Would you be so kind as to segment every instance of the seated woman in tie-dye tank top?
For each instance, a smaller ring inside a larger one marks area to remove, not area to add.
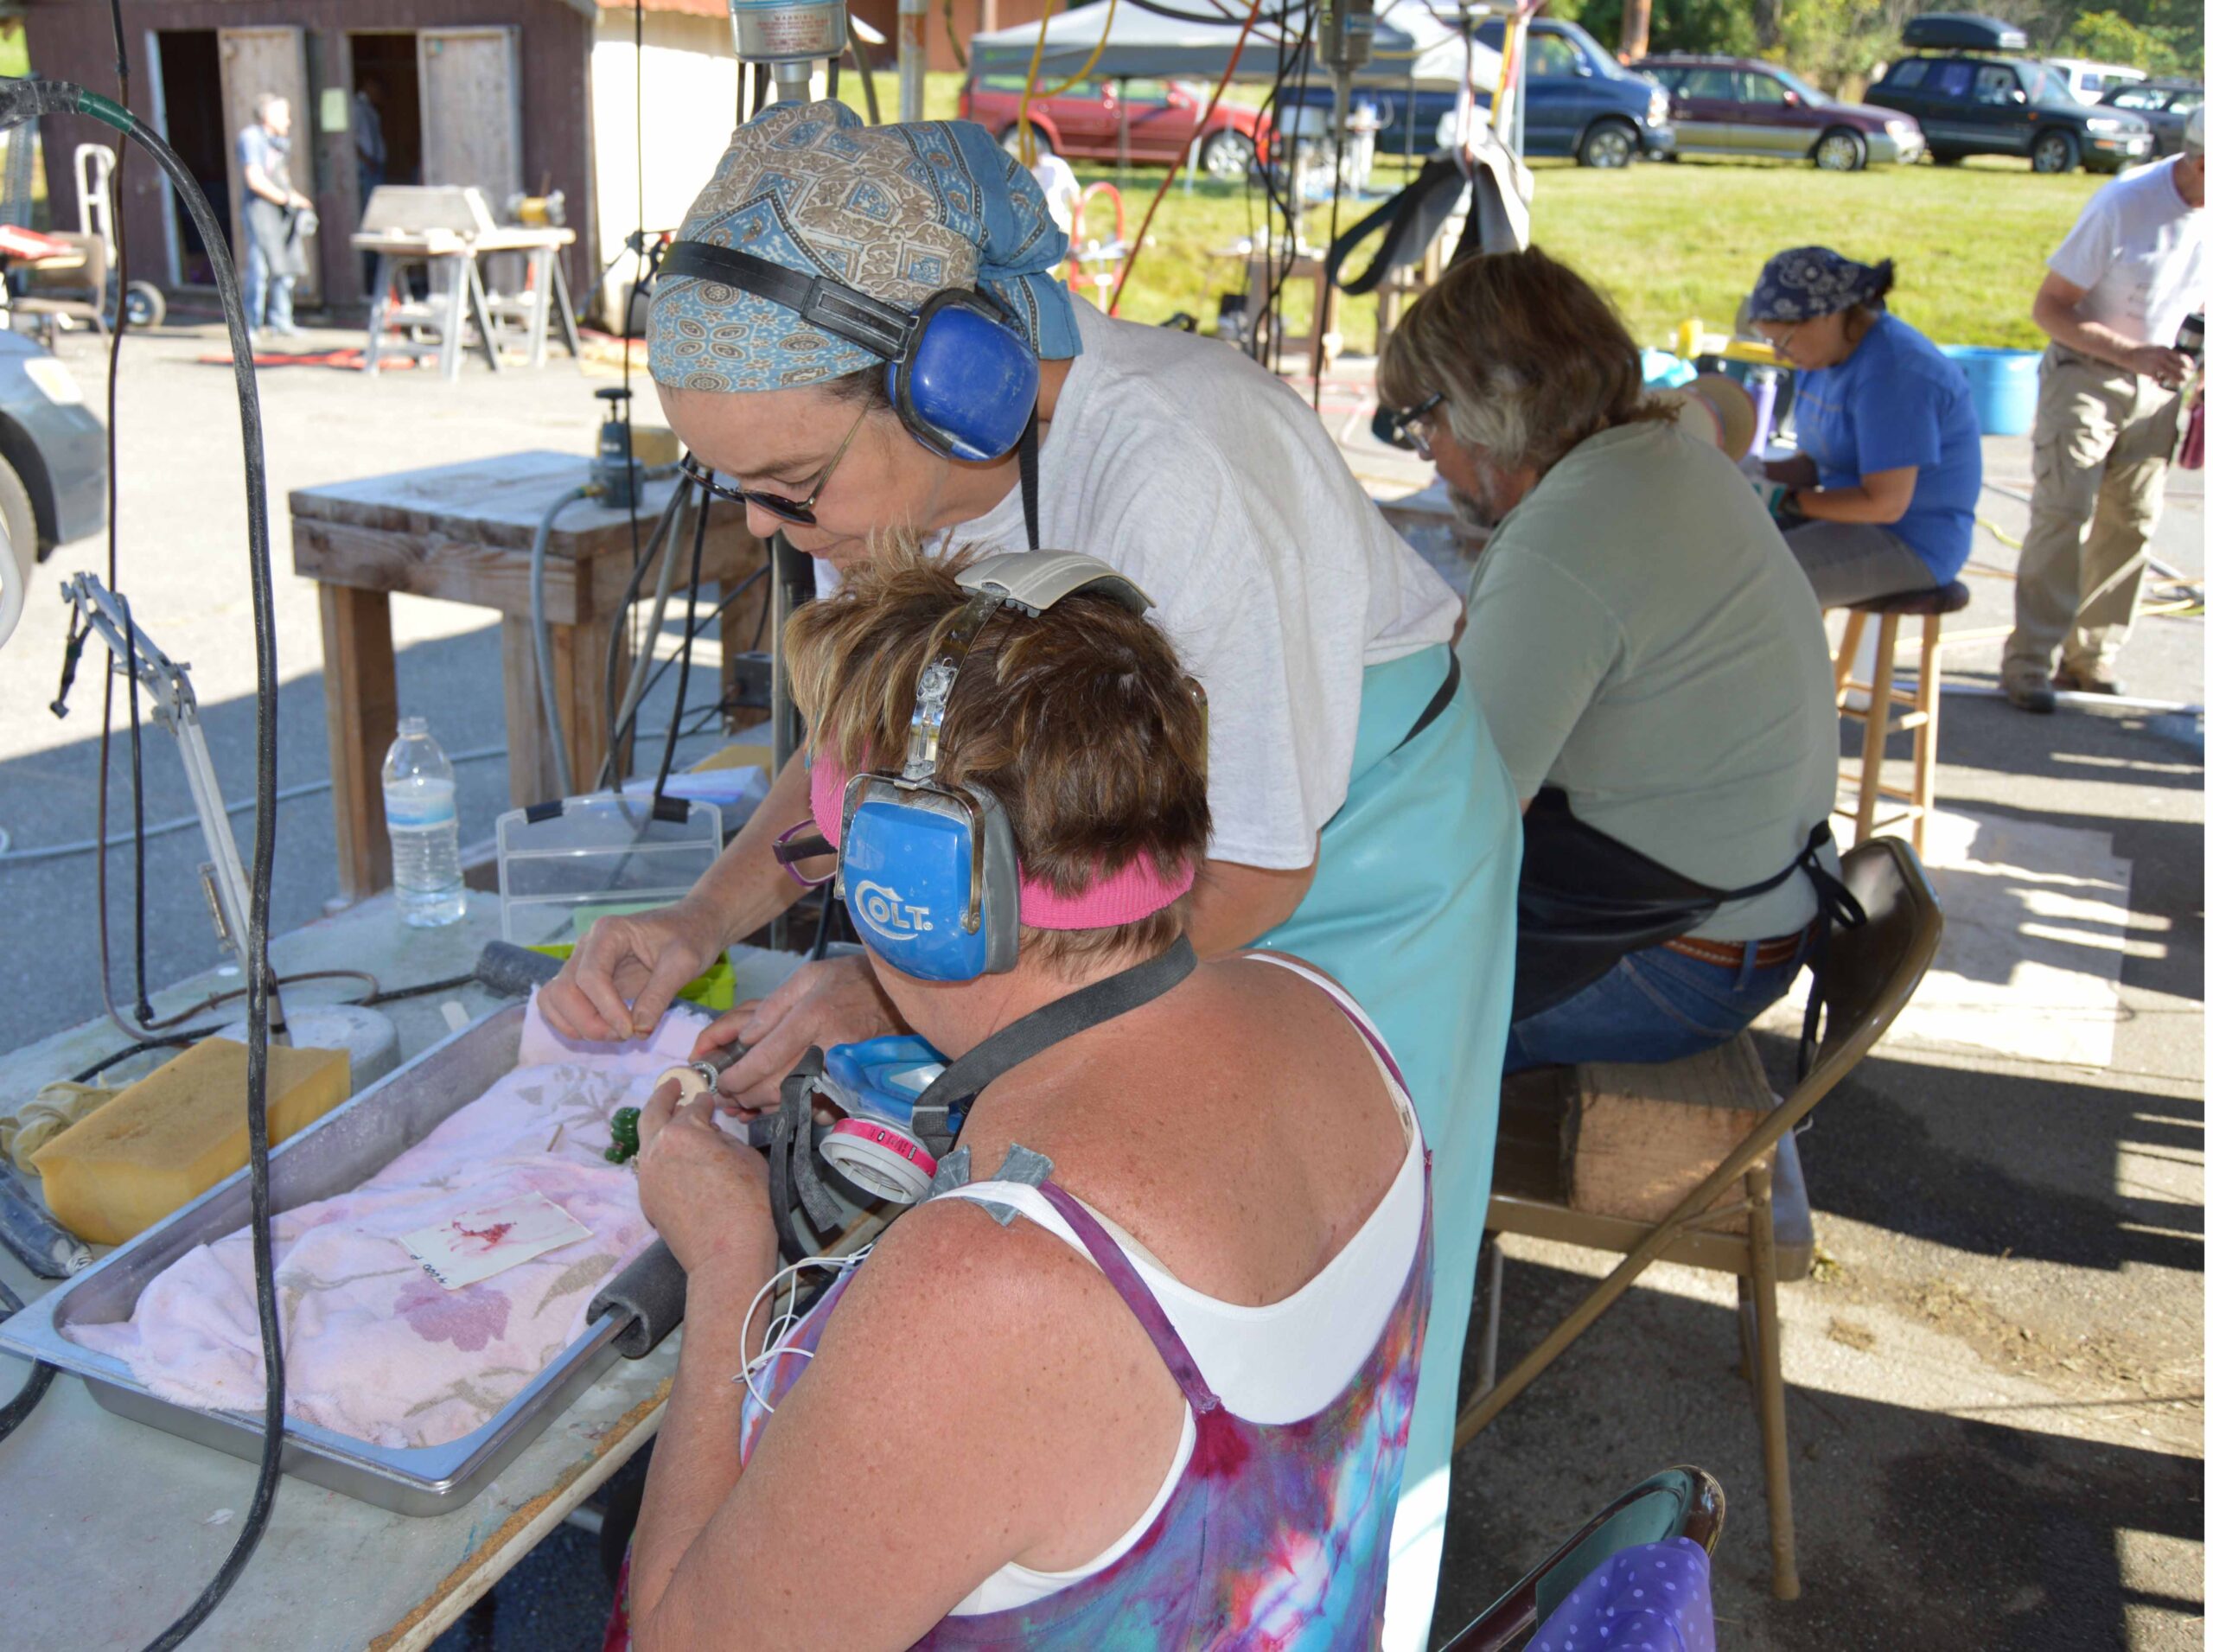
[[[1247,954],[1206,960],[1150,1002],[1048,1046],[982,1089],[934,1185],[761,1362],[768,1313],[746,1314],[777,1265],[762,1160],[713,1126],[711,1098],[647,1115],[640,1177],[645,1208],[690,1273],[684,1342],[609,1643],[613,1648],[1336,1648],[1373,1645],[1380,1631],[1388,1540],[1430,1294],[1425,1149],[1394,1065],[1363,1016],[1334,985],[1289,959]],[[985,622],[957,679],[938,745],[937,781],[990,791],[1012,823],[1022,869],[1020,952],[1012,970],[959,983],[918,980],[871,954],[881,992],[910,1028],[954,1058],[1026,1013],[1180,946],[1190,876],[1205,876],[1207,744],[1203,707],[1158,628],[1108,596],[1081,592],[1034,616],[1004,608]],[[904,550],[860,564],[838,594],[800,610],[788,635],[794,690],[813,731],[818,824],[835,840],[839,776],[905,749],[914,686],[967,598],[949,562]]]

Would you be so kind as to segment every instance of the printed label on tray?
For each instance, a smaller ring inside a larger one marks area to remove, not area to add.
[[[428,1273],[448,1290],[456,1290],[493,1276],[548,1252],[591,1236],[590,1231],[541,1194],[532,1192],[462,1213],[446,1221],[403,1235],[402,1241]]]

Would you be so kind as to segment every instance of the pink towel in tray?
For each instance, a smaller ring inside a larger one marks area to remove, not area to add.
[[[355,1190],[281,1215],[273,1227],[288,1378],[287,1415],[386,1447],[422,1447],[448,1443],[482,1426],[579,1335],[591,1296],[654,1237],[639,1209],[634,1169],[605,1161],[613,1109],[644,1104],[657,1073],[687,1056],[704,1017],[686,1011],[666,1017],[652,1038],[620,1045],[571,1045],[546,1027],[532,1002],[514,1069]],[[143,1290],[129,1322],[71,1327],[79,1343],[121,1359],[158,1398],[201,1408],[259,1411],[265,1390],[249,1237],[244,1228],[182,1256]],[[531,1191],[545,1196],[591,1234],[456,1291],[432,1279],[400,1241],[402,1235]]]

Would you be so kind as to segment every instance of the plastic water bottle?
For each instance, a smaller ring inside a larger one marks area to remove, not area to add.
[[[456,922],[465,914],[466,896],[460,862],[455,780],[451,764],[430,732],[424,718],[404,718],[383,765],[382,781],[386,821],[392,853],[396,898],[402,922],[411,927],[437,927]]]

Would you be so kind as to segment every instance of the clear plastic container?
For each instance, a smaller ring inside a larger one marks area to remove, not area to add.
[[[721,811],[705,800],[666,798],[658,813],[650,797],[597,794],[507,812],[496,826],[503,938],[520,946],[578,941],[596,917],[670,904],[685,895],[713,863],[722,848]]]
[[[451,764],[428,730],[424,718],[404,718],[383,765],[382,781],[386,823],[392,854],[396,903],[403,922],[410,927],[438,927],[458,922],[467,910],[459,850],[456,784]]]

